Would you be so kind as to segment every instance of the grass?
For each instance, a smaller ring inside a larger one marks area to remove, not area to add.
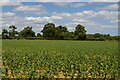
[[[111,42],[107,41],[68,41],[62,40],[64,41],[56,40],[57,41],[53,40],[4,40],[2,43],[2,55],[3,65],[1,66],[2,70],[2,77],[5,78],[45,78],[43,77],[52,78],[117,78],[118,76],[118,42],[112,41]]]

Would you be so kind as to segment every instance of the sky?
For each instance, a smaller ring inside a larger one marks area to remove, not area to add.
[[[41,31],[46,23],[53,23],[57,26],[61,25],[67,27],[69,31],[74,31],[76,26],[79,24],[83,25],[87,31],[87,34],[92,34],[97,33],[114,35],[118,35],[118,21],[119,23],[118,16],[118,0],[103,0],[107,2],[102,2],[102,0],[86,0],[86,2],[83,2],[79,0],[77,0],[74,2],[67,0],[65,2],[61,0],[63,2],[60,2],[60,0],[57,1],[59,2],[56,2],[52,0],[43,0],[46,1],[51,1],[49,2],[44,2],[41,0],[35,0],[33,3],[32,0],[27,0],[23,2],[18,0],[5,0],[4,2],[0,3],[0,14],[2,14],[2,16],[0,19],[2,21],[0,21],[2,28],[9,29],[7,28],[11,25],[13,25],[17,26],[17,31],[21,31],[24,27],[31,26],[32,26],[34,32],[35,31],[37,33],[41,33]],[[1,34],[1,30],[0,32]],[[30,2],[27,2],[28,1]],[[78,2],[79,1],[81,2]]]
[[[120,0],[2,0],[2,2],[118,2]]]

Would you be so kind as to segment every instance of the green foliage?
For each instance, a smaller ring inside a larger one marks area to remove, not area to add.
[[[55,36],[55,31],[56,33],[55,26],[53,23],[48,23],[47,25],[46,23],[42,31],[40,32],[43,32],[43,36],[48,39],[53,39]]]
[[[32,40],[38,39],[42,40],[40,39],[46,39],[50,40],[48,39],[55,40],[88,40],[92,41],[93,40],[97,41],[112,40],[119,40],[120,38],[120,36],[110,36],[110,34],[102,34],[98,33],[92,34],[86,34],[87,31],[86,31],[84,26],[79,24],[75,27],[75,31],[74,32],[70,32],[68,31],[66,26],[59,25],[57,28],[54,23],[49,23],[45,24],[42,31],[40,31],[44,34],[42,35],[39,33],[38,32],[36,36],[35,37],[35,33],[32,29],[32,27],[28,27],[30,26],[24,28],[23,30],[19,32],[15,31],[17,28],[17,27],[13,25],[8,27],[10,28],[9,29],[11,30],[8,31],[5,29],[2,30],[2,39],[31,39],[29,40],[33,39]]]
[[[40,37],[43,36],[39,33],[38,32],[37,37]]]
[[[95,33],[94,36],[94,38],[98,38],[102,36],[104,36],[99,33]]]
[[[85,40],[86,38],[86,32],[85,27],[79,24],[79,25],[76,26],[75,34],[76,38],[76,39],[81,40]]]
[[[65,38],[63,39],[68,40],[75,40],[74,33],[75,32],[66,32],[65,34]]]
[[[14,31],[18,28],[16,26],[12,25],[13,26],[9,26],[9,30],[10,28],[9,33],[9,37],[14,39],[15,38],[15,34],[17,34],[17,31]]]
[[[2,29],[2,38],[4,39],[8,38],[8,31],[6,29]]]
[[[69,32],[67,29],[67,27],[64,27],[60,25],[57,27],[55,27],[55,24],[51,23],[49,23],[45,25],[42,31],[43,32],[43,36],[48,39],[59,39],[60,40],[69,39],[73,40],[71,39],[84,40],[85,40],[86,36],[86,32],[85,27],[79,24],[80,25],[77,25],[75,32],[75,36],[73,32]]]
[[[20,31],[19,35],[21,35],[19,36],[23,38],[30,37],[35,37],[35,33],[32,29],[32,27],[28,27],[30,26],[26,27],[21,31]]]
[[[66,38],[66,34],[68,31],[66,27],[62,27],[60,24],[57,28],[56,26],[56,33],[55,37],[56,35],[55,39],[65,40],[64,39]]]
[[[5,78],[51,78],[51,79],[56,78],[81,78],[118,78],[118,44],[115,40],[115,42],[111,42],[107,41],[106,42],[102,41],[91,41],[93,42],[87,41],[62,41],[56,40],[58,41],[48,40],[38,40],[40,41],[34,40],[35,41],[27,40],[4,40],[2,44],[3,44],[2,49],[2,57],[3,65],[1,66],[2,70],[2,77]]]

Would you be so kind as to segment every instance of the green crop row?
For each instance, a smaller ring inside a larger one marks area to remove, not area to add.
[[[15,40],[5,40],[7,41],[3,41],[2,52],[2,61],[3,65],[1,66],[2,72],[2,77],[5,78],[46,78],[44,77],[51,78],[118,78],[118,44],[117,42],[91,41],[56,41],[48,40],[50,41],[45,40],[43,41],[39,41]]]

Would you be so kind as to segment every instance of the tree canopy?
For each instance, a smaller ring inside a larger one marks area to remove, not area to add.
[[[50,39],[54,40],[52,39],[57,40],[119,40],[120,38],[119,36],[112,36],[109,34],[102,34],[98,33],[92,34],[86,34],[87,31],[83,25],[79,24],[75,26],[75,30],[70,32],[70,30],[69,32],[66,26],[62,26],[62,25],[57,26],[53,23],[48,23],[46,24],[45,24],[43,28],[40,32],[36,34],[32,29],[32,27],[28,26],[26,27],[22,30],[18,32],[17,30],[16,32],[17,27],[14,25],[9,26],[9,30],[5,29],[2,29],[2,39],[19,39],[17,38],[22,39],[20,38],[25,39]],[[42,35],[41,33],[42,31]],[[17,37],[16,35],[17,33]]]
[[[10,26],[9,27],[9,35],[11,38],[15,38],[15,34],[17,34],[17,31],[14,31],[18,28],[14,25]]]
[[[74,28],[76,29],[75,32],[76,39],[81,40],[85,40],[86,36],[86,32],[85,27],[79,24]]]
[[[32,27],[28,27],[30,26],[26,27],[21,31],[20,31],[19,35],[21,35],[19,36],[23,38],[30,37],[35,37],[35,33],[32,29]]]

